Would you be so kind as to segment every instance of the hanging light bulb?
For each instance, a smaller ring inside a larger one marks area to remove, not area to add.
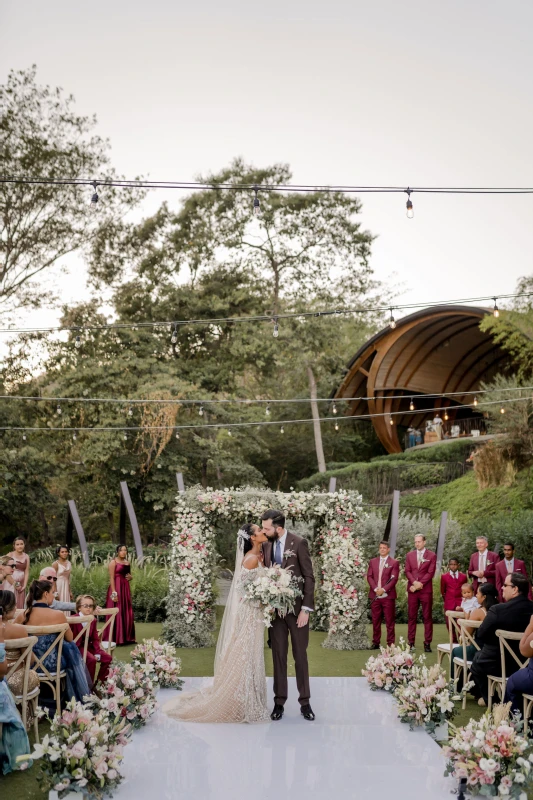
[[[335,403],[333,403],[332,411],[333,415],[337,415],[338,411],[337,412],[337,407]]]
[[[201,405],[198,412],[199,416],[201,416],[201,418],[204,414],[204,409],[203,405]]]
[[[82,343],[81,340],[79,333],[76,337],[75,342],[75,346],[76,348],[80,348]]]
[[[94,180],[92,184],[94,191],[91,198],[91,208],[93,211],[96,210],[99,199],[99,197],[97,191],[97,182],[95,181]]]
[[[274,325],[273,334],[274,338],[278,338],[279,334],[279,329],[278,318],[276,317],[274,317]]]
[[[60,404],[58,403],[56,411],[57,414],[60,415],[62,414],[62,410]]]
[[[449,418],[448,413],[449,412],[445,411],[444,416],[444,420],[447,421],[448,421]]]
[[[75,442],[77,439],[77,431],[74,431],[72,437]]]
[[[176,344],[178,340],[177,329],[177,324],[175,324],[174,327],[171,338],[171,344],[175,345]]]
[[[412,397],[411,399],[409,409],[410,411],[414,411],[415,410],[415,406]]]
[[[494,305],[493,314],[495,318],[499,317],[499,312],[500,314],[497,304],[497,299],[498,298],[494,297]]]
[[[339,429],[339,425],[337,421],[335,423],[334,429],[335,427],[335,431],[338,431]]]
[[[258,217],[261,216],[260,202],[258,196],[258,188],[254,186],[255,197],[254,195],[253,206],[253,212],[254,216]]]
[[[24,441],[28,440],[27,439],[27,438],[25,431],[22,435],[23,442]]]
[[[391,418],[390,417],[389,423],[392,427],[394,424],[394,420]]]
[[[412,191],[408,188],[409,189],[405,190],[408,196],[408,199],[406,203],[406,216],[410,219],[414,218],[414,213],[413,204],[410,198],[411,192]]]
[[[505,408],[502,406],[500,409],[500,414],[505,414]]]
[[[133,408],[130,404],[128,411],[128,416],[131,417],[133,416]]]
[[[391,306],[390,311],[390,315],[389,324],[391,329],[395,329],[396,327],[396,322],[394,318],[393,312],[393,308]]]
[[[232,434],[231,429],[228,428],[227,433],[229,437],[232,437]]]
[[[127,432],[125,432],[124,431],[123,438],[126,442],[128,440],[128,436]]]
[[[479,405],[478,404],[477,396],[475,396],[473,401],[473,405],[475,406]]]
[[[177,431],[176,430],[175,437],[178,441],[180,438],[179,432]]]
[[[281,426],[280,431],[281,434],[284,434],[284,428],[285,427]]]
[[[271,409],[269,404],[268,404],[265,410],[265,414],[268,418],[271,414]]]

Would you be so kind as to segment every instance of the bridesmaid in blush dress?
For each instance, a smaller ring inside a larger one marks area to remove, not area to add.
[[[25,603],[26,588],[28,583],[30,563],[29,557],[25,551],[25,540],[21,537],[17,537],[13,543],[14,550],[9,554],[15,560],[15,567],[12,574],[15,582],[14,587],[17,604],[17,609],[24,609]]]
[[[69,560],[69,548],[66,546],[57,546],[56,551],[57,560],[52,565],[57,574],[57,592],[59,601],[68,603],[72,601],[72,594],[70,584],[72,566]]]
[[[127,549],[125,545],[117,545],[116,554],[109,564],[110,584],[107,594],[106,601],[106,608],[119,608],[119,612],[116,617],[113,638],[117,646],[135,643],[135,627],[130,588],[129,584],[132,579],[130,563],[127,558]]]

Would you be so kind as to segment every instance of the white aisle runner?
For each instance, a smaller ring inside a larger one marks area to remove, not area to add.
[[[181,723],[166,717],[159,710],[142,730],[134,732],[132,741],[125,749],[124,771],[126,778],[114,796],[120,800],[290,800],[333,800],[337,797],[402,800],[448,800],[456,782],[443,777],[445,762],[439,746],[422,730],[411,731],[396,717],[393,700],[387,693],[370,691],[364,678],[311,678],[312,705],[318,719],[309,723],[300,716],[294,679],[289,680],[289,698],[283,720],[275,723],[247,725]],[[185,691],[210,683],[210,679],[186,679]],[[162,690],[158,696],[161,704],[176,694],[175,690]],[[269,702],[272,694],[272,680],[268,679]]]

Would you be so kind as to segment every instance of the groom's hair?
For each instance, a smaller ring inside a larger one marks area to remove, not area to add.
[[[274,509],[269,509],[261,515],[261,521],[271,519],[274,526],[285,527],[285,517],[282,511]]]

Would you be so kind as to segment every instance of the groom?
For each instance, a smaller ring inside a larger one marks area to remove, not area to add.
[[[315,715],[309,703],[310,697],[309,674],[307,655],[307,650],[309,639],[309,615],[314,609],[314,587],[315,583],[311,558],[306,539],[285,530],[285,515],[279,510],[270,509],[263,513],[261,519],[263,525],[262,529],[269,541],[263,545],[264,561],[266,567],[276,564],[291,570],[294,576],[302,579],[303,598],[297,598],[294,611],[281,618],[277,613],[271,628],[271,639],[274,670],[274,686],[275,704],[270,718],[275,721],[282,719],[288,692],[287,669],[288,639],[290,633],[301,712],[306,720],[315,720]]]

